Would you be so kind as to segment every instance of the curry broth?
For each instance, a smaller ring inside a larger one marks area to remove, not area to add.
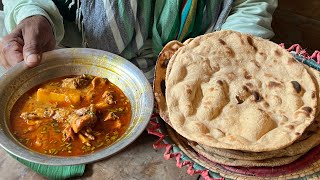
[[[122,91],[116,86],[107,80],[91,76],[93,78],[88,86],[83,88],[76,88],[62,87],[65,83],[65,79],[70,79],[80,77],[78,76],[62,77],[47,81],[33,88],[20,97],[13,107],[10,120],[11,130],[17,140],[30,149],[40,153],[62,156],[77,156],[91,153],[110,145],[124,134],[130,122],[132,113],[129,101]],[[85,117],[92,118],[90,123],[86,123]],[[80,130],[79,125],[83,126]],[[84,112],[88,114],[80,114]],[[94,80],[98,82],[93,83]],[[105,98],[104,94],[107,94]]]

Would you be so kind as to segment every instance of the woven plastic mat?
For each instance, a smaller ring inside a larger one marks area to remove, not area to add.
[[[164,158],[167,160],[175,158],[177,162],[176,164],[179,169],[184,166],[188,166],[187,173],[191,175],[198,174],[205,180],[240,179],[315,179],[320,179],[320,145],[315,147],[303,156],[294,162],[287,165],[269,168],[265,167],[235,167],[223,165],[210,161],[193,150],[184,140],[184,139],[162,120],[156,111],[152,117],[148,127],[148,133],[160,137],[153,145],[155,149],[165,149]],[[316,51],[310,55],[299,45],[296,44],[287,49],[287,50],[293,54],[298,61],[320,71],[320,52]],[[281,47],[285,48],[283,44],[280,44]]]

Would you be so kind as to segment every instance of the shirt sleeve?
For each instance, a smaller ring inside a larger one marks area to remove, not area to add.
[[[274,11],[278,4],[278,0],[235,0],[232,8],[230,13],[225,22],[220,29],[238,31],[243,33],[255,35],[264,38],[269,39],[273,37],[274,35],[271,25],[272,19],[272,15]]]
[[[52,0],[3,0],[4,9],[5,15],[5,26],[7,30],[9,33],[24,19],[31,16],[36,15],[41,15],[47,18],[50,23],[52,26],[55,37],[57,44],[61,41],[64,35],[64,32],[63,19],[59,12],[59,11],[55,5]]]

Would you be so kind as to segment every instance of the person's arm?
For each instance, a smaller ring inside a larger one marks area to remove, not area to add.
[[[272,38],[274,35],[272,28],[271,29],[272,15],[278,4],[278,0],[235,0],[233,6],[229,15],[224,23],[221,28],[223,30],[232,30],[248,34],[256,35],[257,36],[268,39]]]
[[[58,44],[62,39],[64,35],[64,32],[63,19],[55,5],[52,0],[3,0],[4,9],[5,15],[5,25],[8,33],[12,32],[15,27],[23,20],[28,17],[30,17],[36,15],[40,15],[45,17],[50,23],[52,27],[55,37],[56,43]]]

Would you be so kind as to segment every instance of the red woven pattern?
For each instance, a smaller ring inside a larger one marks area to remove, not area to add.
[[[201,175],[204,180],[224,180],[224,178],[211,178],[209,175],[209,170],[205,169],[206,170],[195,170],[193,167],[194,163],[190,161],[183,161],[181,157],[183,155],[179,152],[174,154],[172,150],[173,146],[173,145],[165,143],[163,143],[163,139],[167,136],[162,133],[158,131],[160,127],[160,124],[155,121],[156,115],[152,115],[152,116],[147,129],[148,133],[159,137],[159,138],[153,145],[154,148],[157,149],[165,148],[164,158],[167,160],[176,157],[176,162],[177,160],[176,166],[179,168],[186,166],[188,166],[187,173],[191,175],[195,175],[196,174]]]
[[[290,48],[286,49],[290,52],[291,51],[295,51],[296,53],[297,54],[302,56],[307,59],[314,59],[319,65],[320,63],[320,51],[317,50],[312,53],[314,54],[310,55],[308,54],[305,49],[303,49],[299,44],[296,44],[292,45]],[[285,48],[285,45],[282,43],[279,45],[283,48]]]

